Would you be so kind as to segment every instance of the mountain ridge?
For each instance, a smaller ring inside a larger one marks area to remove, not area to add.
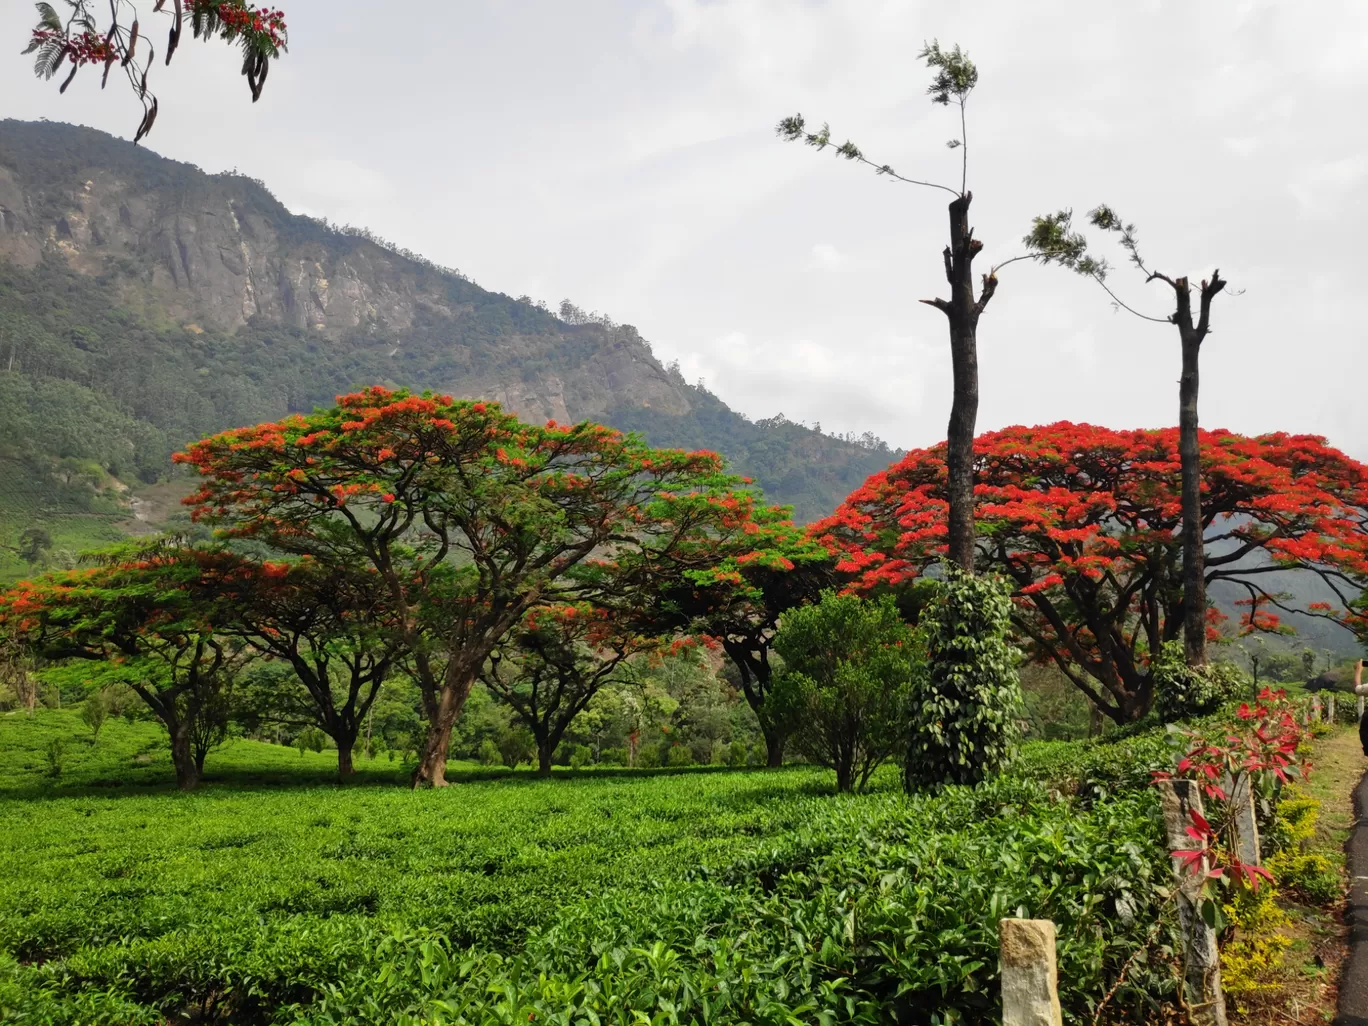
[[[529,301],[486,290],[462,275],[354,229],[344,230],[287,210],[262,183],[235,173],[210,174],[94,130],[51,122],[0,121],[0,324],[0,358],[33,389],[59,381],[109,397],[114,408],[165,435],[160,450],[186,443],[198,434],[313,406],[359,384],[384,383],[494,400],[528,420],[598,420],[643,434],[653,445],[715,448],[803,521],[825,515],[852,489],[897,455],[870,435],[859,445],[777,417],[753,422],[658,360],[637,329],[565,307],[566,318]],[[161,455],[140,461],[144,480]]]

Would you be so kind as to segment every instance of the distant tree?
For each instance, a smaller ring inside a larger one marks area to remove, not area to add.
[[[0,595],[0,631],[20,636],[37,651],[52,659],[82,659],[98,663],[91,675],[96,685],[124,683],[138,695],[168,730],[178,785],[187,790],[198,785],[207,752],[227,736],[229,691],[236,673],[252,657],[248,648],[218,633],[229,605],[219,600],[233,591],[238,562],[215,551],[159,540],[106,553],[94,567],[25,582]]]
[[[522,624],[495,647],[480,678],[489,692],[509,707],[534,738],[540,775],[550,775],[553,756],[568,728],[604,686],[613,680],[626,658],[651,646],[651,642],[627,629],[609,613],[583,603],[534,608]]]
[[[90,729],[92,736],[91,740],[92,746],[98,742],[98,736],[109,715],[110,705],[105,692],[103,689],[94,691],[88,695],[82,704],[81,717],[84,724]]]
[[[19,705],[25,709],[28,717],[32,718],[36,707],[38,694],[38,681],[33,672],[33,656],[28,639],[23,631],[12,623],[8,629],[0,613],[0,683],[12,691]]]
[[[1013,623],[1037,657],[1051,661],[1099,708],[1119,724],[1138,720],[1149,710],[1154,695],[1153,659],[1166,643],[1182,636],[1185,609],[1182,564],[1179,440],[1177,429],[1121,431],[1062,423],[1033,428],[1013,427],[978,438],[978,560],[1013,581]],[[1199,435],[1205,468],[1204,527],[1211,551],[1205,559],[1205,582],[1228,581],[1260,602],[1242,617],[1242,627],[1261,633],[1278,629],[1279,614],[1292,612],[1338,624],[1361,637],[1368,635],[1368,615],[1351,605],[1368,574],[1368,468],[1314,437],[1274,434],[1252,437],[1206,430]],[[886,472],[872,477],[829,518],[813,526],[814,535],[842,553],[836,569],[852,576],[856,590],[875,593],[916,578],[945,560],[940,544],[946,518],[945,445],[913,451]],[[1293,570],[1316,575],[1341,604],[1313,602],[1299,608],[1265,586],[1268,572]]]
[[[93,0],[63,0],[65,17],[47,1],[35,4],[40,18],[25,53],[36,53],[35,72],[40,78],[52,79],[66,63],[71,67],[59,90],[64,93],[83,65],[102,67],[101,87],[106,86],[112,69],[117,63],[145,111],[133,141],[138,142],[152,130],[158,111],[158,99],[148,90],[148,78],[156,55],[154,45],[141,25],[134,0],[110,0],[109,29],[101,30],[103,5]],[[167,65],[177,50],[185,22],[189,21],[195,38],[211,39],[215,36],[242,49],[242,69],[254,102],[259,99],[272,61],[288,49],[284,12],[264,7],[254,8],[245,0],[171,0],[171,9],[167,10],[167,0],[157,0],[153,12],[166,14],[171,21],[164,59]]]
[[[41,526],[32,526],[25,529],[20,533],[17,550],[19,556],[32,566],[43,562],[53,546],[53,541],[47,529]]]
[[[940,190],[954,196],[949,205],[950,242],[943,251],[945,273],[950,289],[950,298],[920,300],[940,310],[948,319],[952,361],[953,391],[948,433],[947,490],[950,512],[947,528],[949,559],[970,573],[974,572],[973,471],[973,446],[978,406],[978,373],[976,335],[979,318],[995,293],[1001,264],[982,276],[981,290],[976,297],[971,263],[983,247],[967,221],[973,194],[967,187],[967,102],[978,82],[978,68],[957,45],[945,50],[934,40],[917,55],[936,75],[927,91],[934,103],[959,107],[961,133],[946,144],[961,153],[961,183],[958,188],[899,175],[891,166],[872,161],[850,140],[835,148],[836,155],[872,168],[876,174],[898,181]],[[809,132],[801,113],[781,120],[776,131],[786,141],[801,141],[821,151],[833,142],[828,124],[816,132]]]
[[[327,566],[377,574],[378,593],[401,646],[406,668],[419,686],[430,726],[413,784],[442,786],[452,730],[480,671],[497,644],[536,606],[583,599],[595,586],[582,564],[609,545],[615,558],[681,531],[661,493],[724,497],[735,479],[723,475],[721,458],[712,452],[650,449],[636,438],[596,424],[528,426],[493,404],[374,387],[343,397],[331,408],[198,441],[177,459],[198,469],[204,485],[191,499],[197,517],[221,524],[232,537],[248,537]]]
[[[1057,262],[1096,282],[1111,296],[1116,306],[1148,321],[1171,324],[1178,329],[1181,352],[1181,369],[1179,393],[1179,449],[1182,477],[1183,582],[1186,605],[1184,615],[1184,647],[1187,664],[1196,668],[1207,661],[1207,610],[1204,568],[1205,544],[1201,503],[1202,479],[1198,408],[1200,347],[1210,331],[1210,311],[1213,298],[1227,286],[1217,270],[1201,281],[1195,322],[1189,279],[1185,276],[1174,278],[1148,267],[1139,253],[1135,225],[1123,221],[1112,208],[1102,205],[1090,212],[1089,220],[1097,229],[1117,233],[1130,261],[1146,276],[1146,282],[1161,281],[1174,292],[1175,311],[1164,318],[1143,314],[1121,301],[1106,283],[1107,260],[1089,255],[1085,237],[1071,229],[1071,210],[1036,218],[1031,233],[1024,240],[1029,250],[1044,262]]]
[[[784,615],[774,645],[786,663],[776,688],[775,701],[792,706],[797,712],[794,739],[807,758],[836,771],[838,792],[864,788],[873,771],[896,752],[904,735],[902,718],[914,667],[914,639],[890,595],[874,601],[828,591],[817,604],[793,609]]]
[[[375,577],[350,568],[309,558],[291,562],[243,560],[236,602],[221,630],[241,638],[262,654],[287,662],[309,697],[309,703],[276,703],[287,722],[307,714],[307,725],[319,727],[337,746],[339,776],[346,777],[354,772],[353,752],[362,726],[386,678],[396,663],[402,646]]]
[[[643,633],[662,635],[686,633],[715,638],[737,668],[741,691],[760,722],[771,768],[782,764],[786,731],[785,720],[764,707],[773,684],[770,653],[781,615],[789,609],[813,601],[833,582],[831,554],[792,522],[790,508],[765,505],[758,492],[741,492],[726,498],[679,495],[662,499],[672,507],[667,519],[682,526],[681,531],[618,558],[612,568],[618,579],[603,581],[600,591],[614,602],[619,616],[630,617]]]

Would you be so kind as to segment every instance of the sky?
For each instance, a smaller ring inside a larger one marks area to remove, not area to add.
[[[213,172],[234,168],[264,181],[290,209],[368,228],[498,291],[557,303],[563,298],[636,326],[658,355],[753,419],[781,413],[829,431],[872,431],[896,447],[930,446],[944,437],[951,386],[946,319],[917,300],[945,293],[940,252],[947,239],[946,193],[877,177],[868,169],[775,137],[778,119],[797,112],[906,176],[958,184],[957,112],[931,103],[919,51],[926,39],[962,45],[981,71],[967,110],[968,181],[981,270],[1019,254],[1034,215],[1107,203],[1138,226],[1142,254],[1154,269],[1199,280],[1218,267],[1232,292],[1217,297],[1202,360],[1201,422],[1243,432],[1312,432],[1368,460],[1368,334],[1365,324],[1368,220],[1368,5],[1359,0],[1129,0],[984,0],[971,4],[837,0],[479,0],[415,6],[357,0],[281,0],[292,42],[254,105],[228,47],[186,39],[173,64],[152,73],[162,107],[148,147]],[[1019,262],[1007,267],[979,326],[980,430],[1068,419],[1122,428],[1176,424],[1179,349],[1176,329],[1116,311],[1097,285],[1058,268]],[[62,96],[18,55],[0,62],[0,116],[71,121],[130,138],[142,113],[131,95],[87,72]],[[1172,293],[1127,265],[1111,239],[1090,239],[1116,266],[1108,282],[1131,307],[1161,317],[1172,311]],[[35,20],[30,3],[1,0],[0,37],[21,49]]]

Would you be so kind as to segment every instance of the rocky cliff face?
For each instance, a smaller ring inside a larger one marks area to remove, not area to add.
[[[456,276],[398,254],[370,240],[337,233],[312,220],[292,215],[260,184],[237,175],[207,175],[189,165],[169,161],[98,132],[62,125],[0,121],[0,257],[30,267],[54,253],[82,274],[114,277],[127,304],[189,326],[232,331],[254,320],[290,325],[334,341],[361,336],[405,346],[419,328],[431,345],[435,334],[459,346],[477,329],[477,309],[497,297]],[[511,375],[476,366],[457,380],[424,383],[499,401],[526,418],[574,420],[600,415],[625,401],[677,416],[690,412],[689,396],[658,362],[635,330],[627,326],[564,325],[547,316],[535,331],[501,333],[498,345],[522,367],[547,363],[547,373]],[[554,354],[572,344],[579,356],[576,367],[556,373]]]

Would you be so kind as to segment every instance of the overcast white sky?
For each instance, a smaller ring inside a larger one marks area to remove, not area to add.
[[[1168,273],[1203,277],[1216,265],[1243,295],[1219,297],[1203,358],[1202,423],[1245,431],[1313,431],[1368,459],[1368,370],[1364,240],[1368,233],[1368,4],[1360,0],[1128,0],[980,0],[974,4],[793,0],[485,0],[415,5],[362,0],[286,0],[292,45],[254,106],[227,47],[190,41],[153,79],[163,107],[149,146],[212,172],[235,167],[266,182],[291,209],[363,226],[465,272],[489,289],[558,302],[563,296],[637,326],[658,352],[752,418],[780,412],[830,430],[873,430],[898,447],[926,445],[945,437],[950,376],[944,316],[915,301],[944,291],[945,193],[886,181],[859,167],[775,138],[773,124],[796,110],[901,172],[956,182],[959,156],[943,146],[957,131],[953,114],[924,97],[929,74],[915,58],[925,38],[962,43],[981,70],[969,113],[969,178],[984,266],[1016,254],[1034,213],[1107,202],[1138,224],[1146,259]],[[1059,270],[1021,262],[1008,268],[980,327],[981,429],[1068,418],[1125,428],[1176,423],[1177,332],[1114,312],[1097,286]],[[133,98],[85,73],[63,97],[18,55],[34,19],[27,0],[0,0],[0,38],[16,55],[0,62],[0,116],[69,120],[130,137],[140,114]],[[1172,296],[1120,266],[1111,281],[1133,306],[1166,315]]]

